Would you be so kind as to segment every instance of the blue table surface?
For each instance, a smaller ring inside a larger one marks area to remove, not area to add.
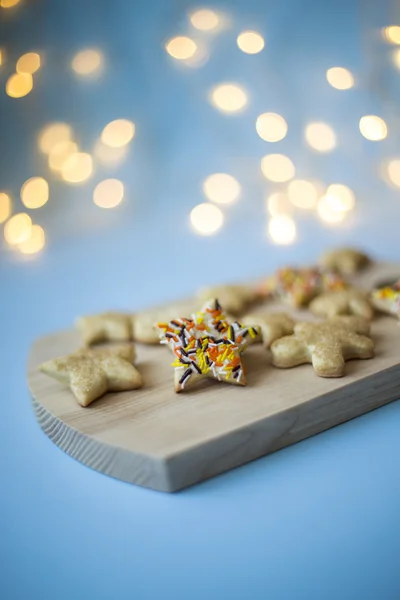
[[[70,326],[77,315],[113,308],[134,309],[192,293],[201,284],[258,276],[288,262],[311,263],[326,245],[349,243],[363,246],[379,259],[399,261],[399,192],[386,186],[377,176],[379,161],[399,153],[396,110],[398,75],[389,64],[389,51],[376,32],[393,21],[392,3],[318,2],[217,1],[212,5],[231,15],[231,29],[217,38],[212,59],[201,69],[184,72],[168,61],[162,46],[166,38],[186,31],[184,14],[198,3],[70,1],[26,1],[8,13],[0,8],[0,45],[6,47],[10,60],[0,73],[1,156],[0,186],[17,197],[22,182],[35,173],[50,179],[50,202],[31,215],[46,228],[47,242],[42,254],[24,258],[0,243],[0,364],[1,386],[0,451],[0,600],[132,600],[400,600],[400,401],[172,496],[113,481],[71,459],[48,440],[34,420],[25,375],[28,351],[35,337]],[[265,235],[264,194],[272,189],[259,175],[259,161],[267,147],[254,133],[255,116],[266,110],[282,112],[289,122],[289,136],[270,151],[290,153],[300,176],[347,183],[356,192],[356,209],[339,228],[321,223],[313,216],[299,215],[297,241],[289,247],[275,247]],[[90,201],[94,182],[72,189],[53,179],[36,149],[36,134],[50,120],[70,121],[84,149],[91,147],[105,123],[119,117],[131,118],[137,126],[132,155],[116,174],[126,183],[126,201],[114,211],[101,211]],[[189,210],[203,199],[199,184],[207,174],[223,170],[235,174],[243,185],[243,196],[235,206],[227,207],[225,228],[210,238],[196,236],[188,225]],[[17,101],[4,95],[4,82],[20,53],[38,48],[47,58],[30,95]],[[228,119],[212,109],[205,99],[207,90],[218,82],[233,80],[248,87],[252,100],[246,114]],[[336,153],[324,156],[313,154],[300,143],[303,124],[310,119],[327,120],[336,128],[341,144]],[[89,45],[103,49],[109,68],[99,82],[78,81],[66,66],[74,52]],[[385,115],[391,135],[379,145],[368,142],[358,133],[358,118],[365,113]],[[236,35],[243,28],[257,28],[266,34],[266,51],[253,57],[234,52]],[[342,95],[325,84],[325,70],[333,65],[346,65],[356,74],[357,88]]]

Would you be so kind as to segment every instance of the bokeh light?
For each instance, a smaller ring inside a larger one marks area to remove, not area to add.
[[[5,52],[3,48],[0,48],[0,66],[2,66],[4,64],[5,60]]]
[[[69,157],[79,151],[76,143],[70,140],[66,140],[57,143],[54,145],[49,153],[49,167],[54,171],[58,172],[62,170],[64,164]]]
[[[244,109],[248,102],[248,99],[245,90],[236,84],[232,83],[227,83],[216,86],[211,92],[210,97],[211,103],[218,109],[223,112],[230,113],[236,113]]]
[[[256,125],[256,130],[259,136],[264,140],[270,142],[277,142],[281,140],[286,136],[288,128],[285,119],[281,115],[274,113],[263,113],[257,118]]]
[[[278,182],[287,182],[295,176],[295,168],[291,160],[287,156],[280,154],[270,154],[263,157],[261,161],[261,170],[265,177],[271,181]]]
[[[400,26],[389,26],[384,29],[383,34],[385,39],[391,43],[396,44],[400,44]]]
[[[281,215],[274,216],[269,220],[268,227],[268,232],[271,239],[274,243],[282,245],[288,245],[293,243],[296,239],[297,232],[296,228],[296,224],[293,218],[289,215],[279,214]]]
[[[203,183],[203,190],[206,197],[210,200],[217,203],[224,204],[231,203],[237,200],[241,192],[241,187],[238,181],[231,175],[224,173],[216,173],[207,177]]]
[[[21,1],[19,0],[0,0],[0,6],[3,8],[10,8],[16,5]]]
[[[197,50],[197,46],[195,42],[190,38],[186,36],[177,36],[168,41],[165,47],[166,50],[169,55],[178,60],[185,60],[193,57]]]
[[[41,177],[32,177],[25,182],[21,188],[21,199],[26,208],[33,209],[39,208],[45,205],[49,198],[49,186],[47,181]]]
[[[126,145],[133,139],[135,132],[135,127],[134,123],[126,119],[117,119],[106,125],[101,134],[101,141],[106,145],[114,148],[118,148]]]
[[[96,205],[102,208],[108,209],[113,208],[120,204],[124,196],[124,185],[119,179],[106,179],[97,184],[93,193],[93,200]]]
[[[104,63],[104,58],[102,53],[98,49],[89,48],[78,52],[72,59],[71,66],[74,72],[81,76],[90,76],[94,75],[99,74],[103,67]]]
[[[322,221],[333,224],[342,222],[346,216],[346,212],[335,209],[330,201],[326,196],[322,196],[319,200],[317,206],[317,211]]]
[[[32,221],[28,214],[24,213],[18,213],[10,218],[6,223],[4,227],[4,236],[6,241],[11,245],[22,243],[30,237],[32,226]]]
[[[341,184],[332,184],[327,188],[325,196],[325,202],[329,207],[335,211],[340,212],[346,212],[350,211],[354,208],[355,204],[355,197],[354,193],[350,188],[345,185]]]
[[[267,212],[272,216],[276,216],[284,214],[289,214],[293,211],[293,207],[286,193],[280,192],[275,192],[268,196],[265,203]]]
[[[193,208],[190,214],[190,219],[192,226],[196,232],[202,235],[211,235],[217,232],[222,227],[224,220],[223,212],[215,205],[207,203],[202,203]]]
[[[9,217],[11,213],[11,200],[10,196],[6,193],[4,192],[0,192],[0,224],[5,222]]]
[[[30,93],[33,87],[33,79],[31,75],[27,73],[16,73],[11,75],[8,79],[6,83],[6,91],[7,95],[13,98],[20,98],[25,96]]]
[[[373,115],[367,115],[360,118],[359,128],[362,135],[367,139],[373,141],[379,141],[385,139],[387,135],[387,127],[385,121],[381,118],[377,116]]]
[[[387,169],[387,176],[390,182],[396,187],[400,187],[400,159],[391,159],[387,164],[386,171]]]
[[[400,49],[395,49],[397,50],[394,50],[392,55],[393,63],[396,68],[400,70]]]
[[[316,151],[323,153],[332,151],[336,145],[336,135],[332,128],[328,124],[321,122],[314,122],[308,124],[305,130],[305,138],[309,146]]]
[[[26,240],[18,244],[18,247],[21,252],[28,255],[35,254],[39,252],[44,248],[45,244],[45,233],[43,229],[40,225],[34,224],[36,225],[32,225],[30,235]]]
[[[326,77],[329,84],[333,87],[339,90],[346,90],[352,88],[354,85],[354,78],[352,74],[348,69],[341,67],[333,67],[328,69],[326,73]]]
[[[219,22],[219,15],[212,10],[208,9],[200,9],[193,12],[190,16],[190,20],[192,25],[197,29],[203,31],[209,31],[214,29],[218,26]]]
[[[262,35],[255,31],[244,31],[240,33],[237,39],[237,44],[240,50],[248,54],[256,54],[262,51],[265,45],[264,39]]]
[[[31,52],[23,55],[19,58],[16,64],[16,71],[19,73],[28,74],[32,74],[36,72],[40,68],[41,64],[41,59],[38,53]]]
[[[48,154],[59,144],[70,140],[72,135],[72,131],[70,126],[66,123],[56,122],[45,126],[42,130],[39,135],[38,142],[39,148],[44,154]]]
[[[312,182],[304,180],[294,180],[289,183],[288,188],[288,195],[290,200],[293,205],[299,208],[306,209],[312,209],[316,207],[318,198],[318,191],[316,187]]]
[[[99,139],[96,143],[94,147],[93,153],[96,159],[97,160],[104,165],[109,166],[116,166],[122,163],[126,157],[128,153],[128,147],[127,145],[115,148],[105,144]]]
[[[68,157],[68,158],[64,163],[61,172],[63,180],[69,183],[81,183],[89,179],[93,171],[93,164],[92,157],[87,153],[78,152]]]

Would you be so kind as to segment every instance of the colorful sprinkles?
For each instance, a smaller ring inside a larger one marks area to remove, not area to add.
[[[387,286],[382,288],[375,289],[372,293],[372,298],[381,302],[387,303],[389,311],[396,315],[400,318],[400,279],[391,286]]]
[[[201,311],[193,314],[191,318],[178,318],[165,323],[156,323],[160,333],[160,342],[168,345],[176,356],[172,365],[176,370],[176,392],[182,391],[192,376],[207,376],[233,383],[245,385],[245,373],[241,358],[241,354],[249,344],[259,338],[259,327],[246,327],[237,321],[232,323],[228,322],[222,309],[217,300],[212,300],[207,303]]]
[[[262,294],[266,296],[272,295],[280,297],[294,306],[303,306],[308,304],[313,298],[322,293],[328,291],[341,290],[347,287],[346,282],[336,273],[329,271],[324,271],[317,267],[303,268],[294,268],[287,267],[278,270],[275,275],[269,278],[262,284],[261,289]]]

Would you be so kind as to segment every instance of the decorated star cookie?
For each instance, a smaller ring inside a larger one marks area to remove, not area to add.
[[[313,365],[315,373],[321,377],[340,377],[344,375],[345,361],[351,359],[366,359],[374,356],[374,342],[365,334],[369,329],[369,323],[360,317],[346,316],[348,317],[337,317],[321,323],[296,323],[293,335],[284,337],[276,341],[271,345],[272,361],[274,366],[281,368],[289,368],[308,363]]]
[[[250,342],[258,340],[260,333],[259,328],[250,326],[246,327],[236,321],[232,323],[228,322],[217,300],[212,300],[207,303],[201,311],[193,314],[191,318],[177,318],[167,322],[157,324],[160,334],[160,342],[168,345],[176,357],[172,365],[175,369],[174,373],[175,391],[180,393],[187,385],[191,385],[201,378],[210,377],[230,383],[245,385],[245,373],[241,358],[241,354]]]
[[[370,263],[370,259],[367,255],[360,251],[352,248],[342,248],[325,252],[320,258],[319,263],[324,269],[336,271],[344,275],[351,275],[356,273],[366,267]]]
[[[70,387],[79,404],[84,407],[103,395],[107,392],[117,392],[135,389],[142,386],[142,379],[140,373],[132,364],[135,354],[133,346],[129,344],[119,344],[108,348],[82,349],[72,354],[45,362],[40,366],[40,370],[47,375]]]
[[[113,312],[106,312],[101,314],[88,316],[79,317],[76,321],[76,326],[82,334],[83,342],[87,345],[109,341],[128,341],[132,339],[132,316],[128,314]]]
[[[219,285],[221,286],[207,287],[198,290],[196,295],[199,300],[205,302],[210,298],[217,298],[226,311],[235,315],[239,314],[250,304],[256,301],[259,296],[258,292],[250,286],[242,285]]]
[[[266,296],[276,296],[293,307],[306,306],[316,296],[324,292],[334,290],[345,289],[346,284],[338,274],[331,272],[325,272],[316,267],[302,268],[294,268],[288,267],[280,269],[271,277],[261,285],[261,292]]]
[[[309,308],[313,314],[321,317],[330,318],[336,316],[349,314],[358,315],[370,321],[373,317],[373,309],[370,302],[365,293],[361,291],[353,289],[347,290],[333,291],[322,294],[310,302]]]
[[[394,315],[400,319],[400,279],[392,285],[374,289],[371,294],[371,301],[374,307],[382,312]]]
[[[259,326],[261,330],[261,334],[264,347],[269,348],[274,341],[284,336],[292,334],[294,330],[295,322],[287,313],[270,313],[248,314],[242,318],[243,323],[246,324],[250,323]]]

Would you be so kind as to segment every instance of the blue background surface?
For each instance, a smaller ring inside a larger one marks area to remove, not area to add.
[[[129,159],[116,173],[126,185],[127,200],[115,211],[101,211],[91,203],[92,185],[106,174],[97,169],[94,182],[74,189],[51,180],[51,200],[33,216],[47,231],[47,246],[40,255],[25,259],[1,245],[0,252],[0,357],[1,373],[0,466],[0,599],[147,599],[396,600],[400,599],[400,402],[393,404],[265,458],[172,496],[130,486],[95,473],[64,455],[40,431],[31,412],[25,378],[25,364],[30,345],[37,336],[71,325],[76,315],[110,308],[136,308],[189,293],[201,284],[257,276],[287,262],[311,262],[326,245],[351,242],[365,246],[379,258],[399,260],[399,196],[378,177],[379,161],[399,153],[398,114],[399,76],[391,65],[388,47],[381,41],[380,28],[396,22],[396,3],[384,2],[240,1],[212,4],[231,16],[231,27],[213,39],[211,59],[202,69],[184,70],[173,65],[162,48],[166,38],[187,31],[187,11],[199,5],[188,2],[73,1],[26,2],[0,15],[0,45],[6,48],[10,63],[25,51],[39,49],[47,58],[30,95],[17,101],[0,92],[1,139],[0,186],[17,196],[21,183],[34,174],[50,177],[36,149],[36,133],[52,119],[71,122],[83,148],[90,148],[106,122],[122,116],[134,120],[137,130]],[[289,153],[300,176],[347,183],[356,191],[357,205],[349,220],[335,228],[322,225],[314,216],[299,216],[299,238],[293,246],[276,247],[266,238],[263,199],[270,186],[259,174],[259,159],[268,151]],[[226,226],[214,237],[195,236],[188,224],[189,210],[203,199],[199,184],[207,174],[221,170],[233,173],[244,187],[241,202],[226,208]],[[250,108],[239,117],[224,118],[207,104],[207,92],[216,82],[238,80],[251,94]],[[93,82],[78,81],[67,67],[73,53],[88,46],[101,47],[109,62],[103,78]],[[312,119],[330,121],[342,142],[336,152],[325,156],[313,154],[302,143],[303,124]],[[290,132],[282,142],[269,146],[254,134],[255,117],[268,109],[286,115]],[[370,112],[384,116],[390,131],[386,141],[373,145],[358,133],[359,116]],[[327,67],[345,65],[355,73],[358,87],[344,94],[330,88],[323,79]],[[243,55],[234,45],[238,31],[254,28],[266,35],[266,51],[256,56]],[[9,71],[6,63],[0,70],[2,90]]]

